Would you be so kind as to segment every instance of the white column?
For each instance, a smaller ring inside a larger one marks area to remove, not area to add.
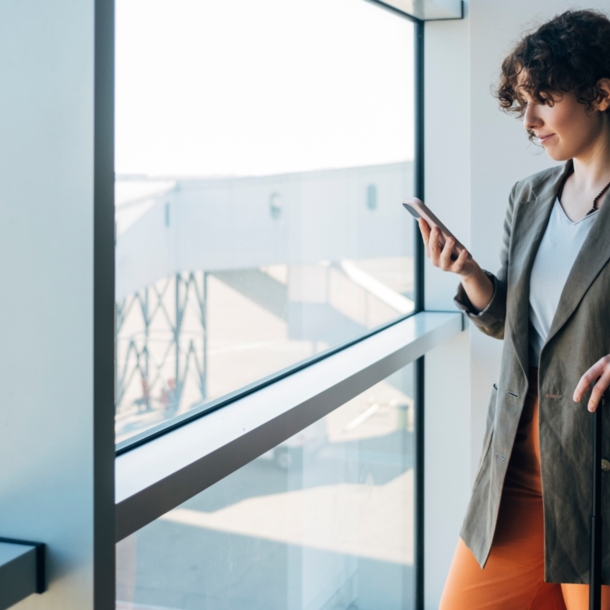
[[[425,608],[437,609],[446,575],[457,540],[469,493],[471,444],[470,423],[470,348],[469,333],[465,332],[425,356]],[[470,246],[470,166],[469,143],[470,134],[469,57],[469,20],[429,22],[425,25],[425,181],[426,202],[464,244]],[[426,261],[425,280],[425,300],[427,310],[454,310],[453,297],[458,281],[455,276],[438,271]]]
[[[39,541],[48,544],[48,593],[30,596],[16,608],[52,610],[110,609],[114,607],[112,380],[98,358],[112,346],[112,328],[108,329],[108,303],[112,308],[112,263],[105,279],[110,290],[94,304],[100,285],[94,291],[94,263],[103,247],[108,261],[108,221],[105,236],[98,221],[113,208],[107,181],[112,179],[111,155],[112,129],[111,64],[105,83],[95,85],[95,16],[105,16],[105,28],[98,28],[97,41],[103,48],[104,36],[111,38],[112,3],[89,0],[8,0],[0,4],[0,173],[0,260],[2,264],[2,297],[0,301],[0,400],[2,415],[0,422],[0,536]],[[96,115],[99,129],[105,120],[110,134],[110,146],[94,138]],[[100,198],[102,181],[106,182],[104,207]],[[106,335],[94,340],[95,326]],[[103,57],[107,70],[112,51]],[[97,370],[94,377],[94,353],[97,353]],[[104,373],[108,382],[104,387],[100,373]],[[94,251],[94,235],[99,239]]]

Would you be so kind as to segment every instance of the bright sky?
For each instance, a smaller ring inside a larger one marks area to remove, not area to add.
[[[116,172],[158,175],[257,175],[394,162],[413,158],[413,27],[410,22],[363,0],[117,0],[117,31]]]

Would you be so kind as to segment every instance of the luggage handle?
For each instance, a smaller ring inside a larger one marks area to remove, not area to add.
[[[589,610],[601,610],[602,528],[603,527],[601,506],[602,494],[602,430],[603,426],[602,411],[605,405],[606,392],[603,394],[599,406],[593,414],[592,429],[592,510],[590,518],[590,565]]]

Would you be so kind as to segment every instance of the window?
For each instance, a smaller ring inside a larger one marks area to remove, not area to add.
[[[313,0],[303,5],[276,0],[224,2],[185,0],[119,0],[117,4],[116,107],[116,293],[117,304],[116,437],[119,442],[192,410],[201,410],[230,394],[415,311],[413,222],[400,206],[401,199],[413,193],[414,121],[414,24],[370,3],[352,0]]]
[[[10,467],[2,471],[2,539],[30,547],[17,568],[12,549],[0,563],[0,605],[10,605],[49,586],[48,592],[24,603],[52,609],[115,608],[115,544],[119,546],[120,603],[140,608],[185,606],[199,594],[192,582],[154,578],[149,561],[181,568],[210,532],[209,515],[225,516],[243,501],[275,510],[296,498],[310,507],[317,494],[335,494],[339,510],[307,514],[300,536],[279,535],[268,525],[236,532],[244,520],[217,525],[219,568],[194,561],[192,574],[233,586],[236,576],[231,539],[277,550],[277,555],[254,554],[260,575],[279,567],[279,589],[298,602],[337,600],[366,607],[373,593],[390,606],[423,607],[423,365],[454,376],[434,386],[453,409],[431,409],[433,445],[441,428],[463,445],[462,473],[467,471],[470,416],[453,410],[457,366],[468,360],[458,348],[445,362],[431,350],[461,333],[463,321],[458,313],[424,312],[420,249],[413,242],[412,221],[398,205],[403,196],[423,191],[423,20],[459,17],[461,0],[423,0],[405,21],[402,0],[313,0],[300,6],[278,0],[227,3],[204,0],[119,0],[115,50],[114,0],[95,0],[92,4],[58,3],[50,10],[32,11],[29,3],[0,3],[4,32],[0,68],[9,91],[3,125],[4,164],[6,284],[16,296],[4,300],[6,425],[0,430],[0,442]],[[383,536],[367,549],[375,504],[390,487],[393,493],[387,515],[398,535],[392,550]],[[456,454],[427,453],[427,472],[447,489],[447,454],[454,469]],[[431,527],[448,539],[455,529],[432,499]],[[433,85],[438,67],[460,74],[461,54],[445,53],[447,62],[430,58]],[[157,533],[167,525],[175,549],[185,555],[165,553]],[[452,471],[449,483],[452,508],[462,486]],[[425,538],[436,564],[449,555]],[[374,580],[377,561],[384,562],[384,590]],[[459,27],[459,43],[469,43],[470,29]],[[352,507],[352,499],[363,495],[368,503]],[[446,27],[432,26],[430,40]],[[442,139],[443,153],[456,151]]]

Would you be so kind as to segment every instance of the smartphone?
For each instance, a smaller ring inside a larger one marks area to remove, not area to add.
[[[459,241],[422,201],[416,198],[410,198],[405,200],[401,203],[405,208],[408,211],[417,219],[421,218],[425,220],[431,228],[436,226],[440,232],[439,244],[442,248],[448,238],[452,238],[456,240],[454,252],[452,258],[457,258],[460,252],[465,249]],[[469,259],[471,258],[469,253]]]

